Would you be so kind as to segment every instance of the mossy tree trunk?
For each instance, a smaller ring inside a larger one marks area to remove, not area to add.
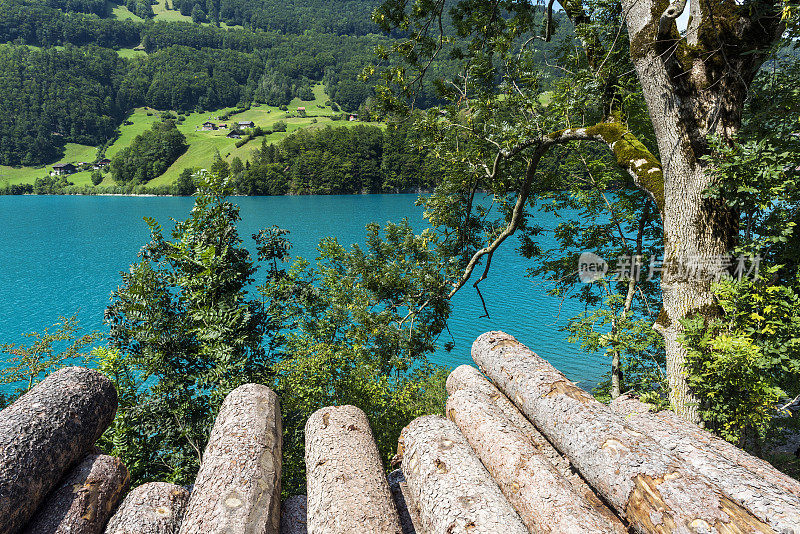
[[[671,402],[678,416],[691,421],[698,420],[698,402],[687,384],[685,364],[686,351],[679,339],[682,332],[681,320],[696,314],[709,318],[718,314],[716,300],[711,290],[711,280],[719,269],[719,259],[730,252],[738,236],[738,214],[719,201],[704,198],[704,193],[717,179],[705,157],[711,153],[707,136],[716,135],[729,142],[738,131],[749,86],[771,47],[783,31],[782,2],[760,2],[757,8],[728,0],[720,2],[691,2],[688,30],[683,38],[678,32],[675,20],[686,7],[686,0],[622,0],[630,40],[631,56],[641,84],[655,134],[663,170],[663,204],[662,209],[665,269],[662,275],[663,310],[656,326],[664,337]],[[699,266],[699,273],[688,272],[683,266]]]

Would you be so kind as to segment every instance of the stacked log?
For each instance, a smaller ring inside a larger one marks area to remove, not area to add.
[[[211,433],[191,495],[185,517],[180,529],[181,534],[245,533],[264,534],[279,534],[280,485],[282,454],[282,428],[279,403],[276,394],[266,386],[255,384],[246,384],[232,391],[223,402]]]
[[[670,454],[651,438],[625,424],[621,417],[569,381],[566,377],[511,336],[501,332],[489,332],[479,337],[473,345],[472,357],[482,370],[524,413],[558,450],[565,454],[589,483],[639,532],[773,532],[773,529],[731,499],[692,468]]]
[[[128,494],[108,524],[105,534],[178,534],[189,498],[189,493],[184,487],[162,482],[153,482],[138,486]]]
[[[492,403],[501,410],[504,417],[522,432],[537,450],[539,455],[548,460],[560,475],[568,481],[572,487],[573,491],[586,501],[597,511],[608,518],[613,524],[619,518],[601,500],[590,486],[575,471],[568,460],[558,451],[549,442],[519,410],[516,406],[474,367],[467,365],[462,365],[453,370],[447,379],[446,386],[449,395],[453,395],[460,389],[481,393],[488,396]]]
[[[457,428],[453,422],[438,416],[424,416],[414,420],[402,431],[399,442],[399,453],[402,457],[402,469],[412,499],[418,509],[423,532],[437,533],[454,532],[485,532],[511,534],[527,534],[528,530]]]
[[[0,413],[0,532],[14,534],[32,517],[47,495],[74,466],[92,451],[94,443],[113,420],[117,406],[117,394],[113,384],[99,372],[79,367],[68,367],[52,374]]]
[[[113,511],[127,490],[130,479],[127,469],[118,458],[105,455],[90,455],[74,468],[49,495],[23,530],[27,534],[102,534]]]
[[[291,496],[282,502],[281,508],[280,529],[280,534],[307,534],[307,498],[305,495]]]
[[[787,532],[800,531],[800,483],[777,470],[769,464],[716,437],[695,425],[680,419],[671,412],[651,413],[649,407],[635,399],[620,397],[611,403],[612,410],[624,416],[626,423],[645,433],[701,474],[760,519],[779,531]]]
[[[419,513],[413,501],[410,497],[408,487],[402,472],[400,469],[394,469],[387,477],[391,493],[398,513],[403,534],[414,534],[423,532],[420,526]]]
[[[362,534],[401,534],[401,528],[380,458],[367,417],[361,410],[353,406],[325,407],[312,414],[305,426],[305,459],[307,475],[308,507],[308,534],[343,534],[355,532]]]
[[[501,409],[496,406],[486,394],[460,389],[447,400],[447,415],[458,426],[470,445],[532,533],[547,531],[580,534],[627,533],[626,527],[601,504],[599,509],[595,507],[595,502],[581,497],[522,431],[508,420]]]

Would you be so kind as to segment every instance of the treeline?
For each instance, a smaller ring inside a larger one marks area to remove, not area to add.
[[[223,160],[218,160],[212,170],[231,177],[239,195],[328,194],[374,193],[413,191],[432,188],[443,171],[440,163],[428,154],[413,148],[410,136],[414,135],[407,126],[389,124],[385,130],[375,126],[331,127],[315,130],[300,130],[276,144],[269,144],[264,140],[260,149],[255,150],[251,159],[244,163],[235,158],[229,167]]]

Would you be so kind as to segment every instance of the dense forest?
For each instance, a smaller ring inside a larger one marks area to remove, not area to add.
[[[230,172],[234,179],[235,188],[239,194],[252,195],[309,194],[333,194],[399,192],[433,188],[441,171],[441,163],[429,155],[414,148],[408,137],[414,135],[406,125],[390,125],[384,130],[374,126],[330,127],[318,130],[302,130],[274,145],[264,143],[244,165],[234,159],[230,171],[223,167],[223,172]]]
[[[294,98],[310,99],[312,84],[322,81],[331,100],[346,111],[357,111],[373,94],[373,83],[360,77],[365,66],[376,62],[375,47],[390,47],[393,37],[378,35],[369,15],[375,6],[372,1],[322,2],[315,0],[292,2],[222,0],[203,3],[174,1],[169,7],[182,13],[202,10],[210,24],[153,20],[140,21],[115,19],[109,9],[115,5],[94,1],[0,0],[0,43],[0,92],[8,102],[0,111],[0,165],[43,165],[58,160],[66,142],[101,145],[114,137],[114,131],[130,110],[138,106],[187,112],[262,102],[274,106],[286,105]],[[422,109],[443,101],[431,82],[427,80],[416,94],[416,105]],[[455,73],[457,63],[444,54],[430,66],[431,73]],[[115,50],[139,47],[148,53],[136,58],[121,58]],[[565,25],[560,34],[562,40],[572,38]],[[556,48],[558,39],[542,46]],[[219,28],[220,21],[237,27]],[[140,12],[135,1],[128,7]]]

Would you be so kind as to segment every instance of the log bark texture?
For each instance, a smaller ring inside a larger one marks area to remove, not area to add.
[[[557,450],[535,427],[508,398],[477,369],[468,365],[462,365],[453,370],[448,377],[446,384],[448,394],[453,395],[456,391],[464,389],[488,395],[493,404],[499,408],[505,417],[525,435],[538,450],[540,455],[544,456],[553,466],[561,476],[568,480],[575,492],[591,504],[593,508],[604,515],[612,522],[620,518],[599,498],[595,492],[577,472],[566,457]]]
[[[680,419],[673,412],[650,413],[650,407],[635,399],[623,396],[610,403],[612,410],[623,416],[626,423],[654,438],[659,444],[684,461],[757,517],[779,531],[800,533],[800,483],[777,470],[766,462],[750,455],[738,448],[691,423]]]
[[[280,534],[307,534],[307,498],[305,495],[291,496],[282,502],[281,510]]]
[[[128,470],[119,458],[105,455],[89,455],[70,472],[48,496],[30,521],[23,529],[24,534],[102,534],[107,523],[117,505],[128,488],[130,480]]]
[[[280,488],[282,453],[282,424],[278,397],[270,388],[257,384],[245,384],[232,391],[223,402],[211,433],[180,530],[180,534],[278,534],[280,526]]]
[[[160,482],[153,482],[140,485],[129,493],[109,522],[104,534],[178,534],[189,498],[189,492],[183,487],[168,483]]]
[[[79,367],[68,367],[52,374],[0,413],[0,532],[11,534],[17,532],[29,520],[48,494],[69,471],[92,450],[94,443],[113,420],[117,406],[117,394],[113,384],[99,372]]]
[[[522,431],[525,435],[538,450],[540,455],[544,456],[556,469],[558,473],[569,481],[574,491],[591,503],[593,507],[611,519],[618,518],[600,499],[593,490],[580,476],[571,465],[568,459],[557,450],[550,443],[503,393],[499,390],[474,367],[467,365],[462,365],[453,370],[448,377],[446,384],[448,394],[453,395],[457,391],[463,389],[488,395],[494,405],[498,407],[509,421]]]
[[[311,415],[305,426],[306,443],[305,458],[307,474],[308,508],[308,534],[348,534],[354,532],[362,534],[398,534],[402,532],[383,467],[367,417],[362,410],[353,406],[324,407]]]
[[[401,469],[394,469],[387,477],[395,505],[397,509],[403,534],[415,534],[419,531],[422,534],[421,524],[418,511],[411,497],[404,477]]]
[[[509,421],[486,394],[461,389],[449,397],[447,403],[447,417],[455,422],[468,442],[530,531],[574,534],[609,533],[625,534],[627,530],[620,520],[608,514],[605,506],[597,510],[593,502],[585,499],[573,490],[572,486],[540,452],[518,427]]]
[[[730,499],[684,462],[671,455],[651,438],[624,423],[623,419],[572,383],[562,374],[511,336],[501,332],[488,332],[477,339],[472,348],[473,358],[487,376],[505,393],[560,451],[564,452],[584,478],[639,532],[775,532],[772,528]]]
[[[401,433],[398,452],[402,455],[402,469],[412,498],[419,510],[422,530],[427,533],[438,534],[481,533],[528,534],[527,528],[453,422],[439,416],[423,416],[412,421]]]

